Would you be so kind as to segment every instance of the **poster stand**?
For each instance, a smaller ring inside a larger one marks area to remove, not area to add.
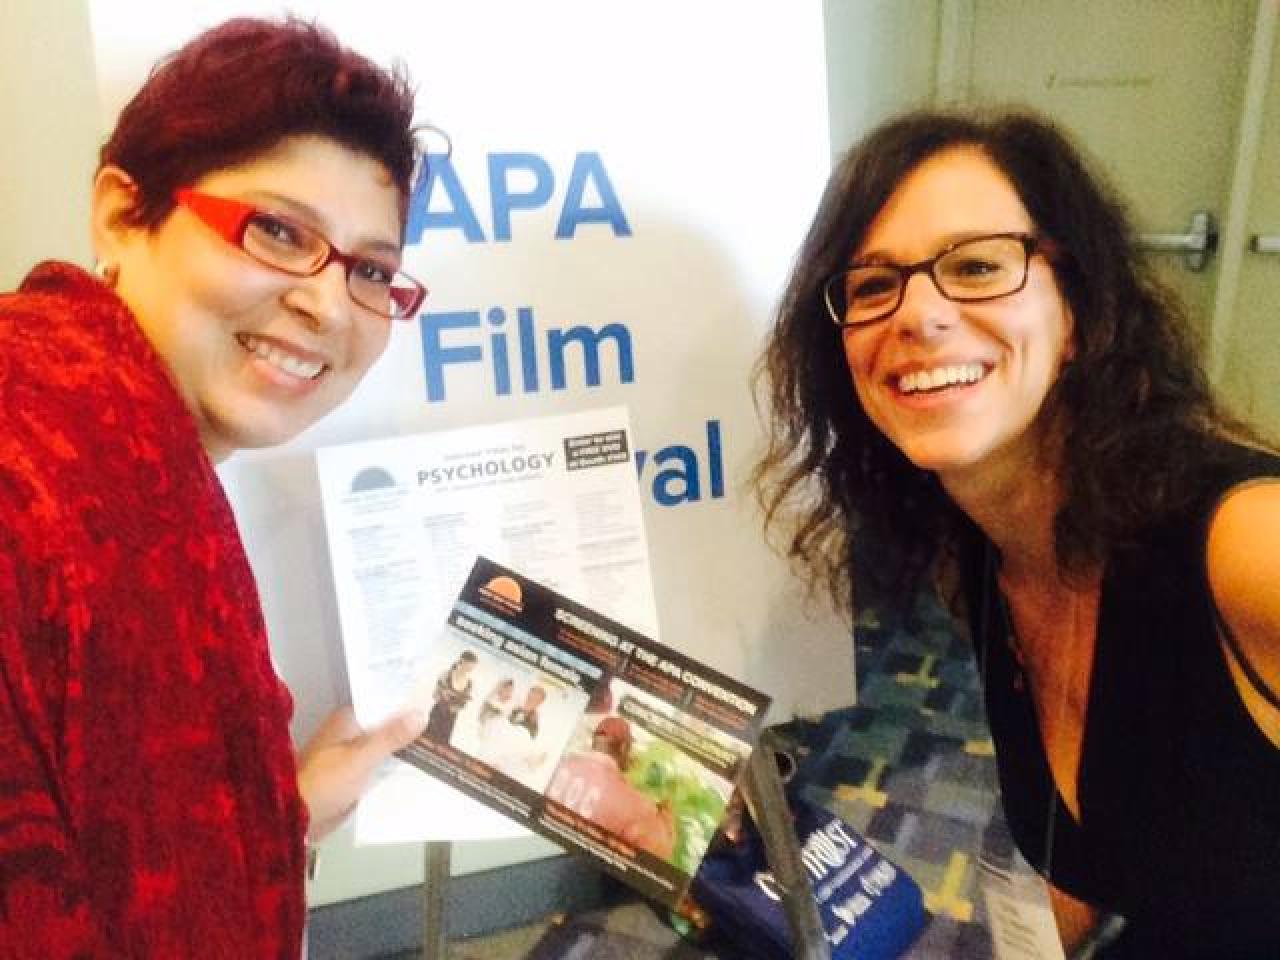
[[[782,890],[782,902],[791,930],[794,960],[830,960],[830,948],[822,923],[817,902],[804,865],[791,811],[787,801],[777,759],[782,752],[776,733],[766,728],[748,761],[741,788],[749,812],[760,832],[767,859]]]
[[[776,737],[767,729],[749,759],[740,788],[752,817],[759,828],[768,859],[783,891],[783,904],[792,933],[796,960],[830,960],[830,951],[813,894],[801,857],[801,853],[776,760],[778,751]],[[445,922],[445,894],[450,871],[451,844],[447,841],[425,843],[423,902],[424,906],[423,960],[445,960],[447,945]]]
[[[451,851],[452,845],[450,841],[431,841],[424,845],[425,852],[423,895],[424,918],[422,960],[445,960],[447,945],[445,918],[445,894],[451,868]]]

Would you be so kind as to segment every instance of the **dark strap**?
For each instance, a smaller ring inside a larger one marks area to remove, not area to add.
[[[1248,658],[1214,602],[1213,607],[1214,620],[1224,640],[1252,688],[1273,707],[1280,711],[1280,695],[1268,685]]]
[[[1246,655],[1222,615],[1213,592],[1208,570],[1207,552],[1205,553],[1203,573],[1215,623],[1220,633],[1252,688],[1271,706],[1280,711],[1280,694],[1269,686]],[[1219,507],[1230,494],[1241,487],[1257,482],[1277,482],[1275,458],[1257,454],[1265,459],[1265,472],[1251,471],[1221,492],[1206,516],[1203,541],[1207,544],[1208,532]]]

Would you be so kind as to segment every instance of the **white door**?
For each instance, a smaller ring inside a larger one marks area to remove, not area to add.
[[[1232,155],[1248,59],[1253,4],[1245,0],[1034,0],[973,0],[970,8],[971,48],[956,68],[969,73],[957,91],[977,103],[1022,103],[1048,114],[1071,132],[1111,179],[1129,205],[1138,230],[1150,234],[1182,233],[1197,210],[1208,210],[1220,223],[1228,201]],[[1185,299],[1193,316],[1208,322],[1219,260],[1211,257],[1202,271],[1189,270],[1177,255],[1153,255],[1157,268]]]
[[[941,0],[939,89],[944,98],[983,104],[1024,104],[1049,115],[1072,134],[1120,192],[1140,232],[1155,248],[1188,240],[1197,214],[1208,213],[1220,238],[1217,251],[1204,257],[1154,251],[1149,256],[1158,273],[1181,295],[1206,345],[1206,360],[1228,399],[1275,432],[1280,432],[1280,392],[1276,388],[1280,349],[1276,334],[1280,312],[1280,256],[1243,252],[1252,234],[1280,235],[1280,97],[1273,69],[1266,89],[1277,0]],[[1234,186],[1252,179],[1254,188],[1232,205]],[[1261,127],[1260,149],[1254,150],[1249,133]]]
[[[1280,2],[1269,0],[1270,8],[1261,9],[1253,62],[1270,61],[1269,78],[1259,77],[1260,94],[1250,99],[1257,113],[1257,144],[1249,188],[1243,191],[1239,228],[1223,238],[1230,246],[1223,250],[1224,273],[1232,269],[1229,257],[1235,256],[1238,273],[1234,294],[1214,328],[1216,346],[1213,369],[1226,397],[1275,439],[1280,433],[1280,26]]]

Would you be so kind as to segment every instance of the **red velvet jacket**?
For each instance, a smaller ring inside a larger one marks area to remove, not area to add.
[[[45,264],[34,270],[17,293],[0,297],[0,956],[8,958],[299,958],[302,925],[305,819],[287,727],[292,703],[270,662],[257,593],[228,504],[199,442],[193,420],[126,306],[95,278],[69,265]]]

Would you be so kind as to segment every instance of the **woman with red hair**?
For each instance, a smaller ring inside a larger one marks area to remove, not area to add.
[[[405,214],[416,161],[413,94],[404,77],[342,47],[328,31],[300,21],[233,20],[202,34],[158,66],[122,114],[102,153],[93,186],[91,220],[96,276],[65,263],[42,263],[0,305],[0,939],[6,957],[299,957],[301,946],[305,841],[330,831],[351,808],[376,764],[420,733],[424,717],[402,717],[366,733],[339,710],[296,760],[287,730],[293,703],[271,665],[255,583],[213,465],[237,449],[283,443],[343,402],[386,346],[391,324],[412,318],[426,290],[400,269]]]

